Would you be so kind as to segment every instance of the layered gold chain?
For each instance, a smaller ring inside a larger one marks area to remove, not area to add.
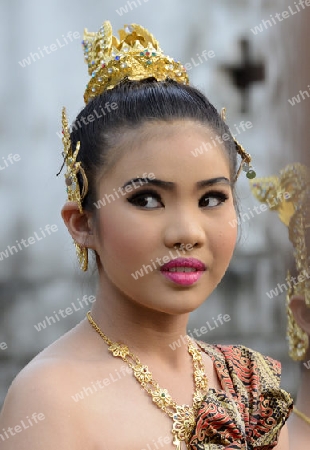
[[[172,433],[174,438],[173,442],[177,450],[181,450],[181,441],[185,442],[188,448],[188,443],[195,427],[196,416],[208,388],[208,380],[204,370],[201,351],[196,348],[189,337],[187,335],[188,347],[188,351],[192,358],[193,362],[195,390],[193,396],[193,406],[185,405],[177,405],[167,390],[160,387],[153,377],[147,366],[142,364],[139,358],[130,351],[128,347],[124,344],[117,343],[112,341],[106,336],[93,319],[89,311],[87,314],[88,321],[108,346],[108,350],[116,357],[120,357],[133,371],[133,375],[143,388],[151,397],[153,402],[170,417],[173,419]]]

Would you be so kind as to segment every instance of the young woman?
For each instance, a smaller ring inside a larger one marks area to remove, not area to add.
[[[163,54],[153,36],[140,26],[133,25],[120,32],[120,41],[113,37],[110,24],[106,21],[98,33],[85,33],[84,50],[91,77],[84,96],[86,103],[69,132],[63,111],[64,147],[68,201],[62,209],[62,216],[74,241],[82,269],[87,270],[87,249],[93,249],[98,270],[98,290],[96,300],[87,318],[36,357],[17,377],[10,388],[0,419],[0,443],[5,450],[57,450],[209,449],[289,449],[285,422],[293,405],[290,396],[279,387],[280,368],[277,362],[243,346],[214,346],[195,341],[185,335],[189,313],[200,306],[222,280],[236,245],[236,229],[228,224],[236,218],[235,182],[237,177],[237,153],[241,155],[243,164],[250,161],[249,156],[233,138],[223,118],[200,92],[188,85],[188,78],[181,64]],[[184,335],[184,344],[176,348],[173,343]],[[250,178],[253,170],[244,164]]]

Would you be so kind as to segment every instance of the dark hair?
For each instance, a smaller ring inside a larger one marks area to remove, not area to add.
[[[77,117],[71,128],[71,138],[72,148],[75,149],[77,142],[80,141],[80,148],[77,160],[81,162],[89,183],[88,192],[83,201],[83,209],[93,210],[96,199],[96,181],[99,175],[109,168],[113,162],[113,154],[109,151],[117,144],[117,137],[122,130],[138,128],[144,123],[152,121],[166,121],[191,119],[206,125],[215,132],[218,137],[228,133],[229,139],[223,142],[230,162],[231,180],[233,180],[236,172],[237,158],[236,146],[228,127],[222,119],[216,109],[200,91],[190,86],[181,84],[169,79],[159,82],[152,77],[141,81],[124,80],[112,89],[106,91],[89,102]],[[83,177],[79,177],[80,188],[82,187]],[[93,119],[86,122],[86,118]],[[109,111],[105,108],[109,105]],[[113,104],[115,109],[110,108]]]

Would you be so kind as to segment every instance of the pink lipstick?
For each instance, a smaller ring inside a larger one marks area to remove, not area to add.
[[[161,267],[161,273],[167,278],[177,284],[184,285],[184,286],[191,285],[197,281],[203,274],[206,270],[206,265],[199,260],[194,258],[177,258],[170,261]]]

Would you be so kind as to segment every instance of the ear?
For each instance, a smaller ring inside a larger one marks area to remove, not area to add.
[[[95,242],[93,222],[91,213],[87,211],[80,213],[79,208],[77,202],[66,202],[61,211],[61,215],[68,230],[74,241],[83,247],[95,249]]]
[[[298,326],[310,336],[310,308],[306,306],[305,301],[303,296],[297,295],[293,295],[290,300],[290,302],[289,306],[292,312],[294,318]]]

